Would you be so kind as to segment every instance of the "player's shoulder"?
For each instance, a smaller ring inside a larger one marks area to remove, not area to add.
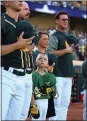
[[[37,56],[38,56],[39,52],[40,53],[37,47],[35,45],[35,48],[33,50],[33,54]]]
[[[49,35],[49,36],[54,35],[54,33],[57,31],[55,30],[54,30],[50,32]]]
[[[57,36],[61,35],[60,34],[56,29],[52,31],[49,33],[49,38],[51,39],[55,39],[56,41]]]
[[[3,28],[5,24],[5,15],[3,14],[1,14],[1,28]]]
[[[11,27],[16,28],[16,23],[14,19],[13,19],[5,13],[1,14],[1,26],[4,31],[7,32],[9,31]]]
[[[54,30],[50,33],[49,34],[49,42],[58,43],[58,32],[55,30]]]
[[[5,21],[8,20],[6,18],[6,14],[4,13],[2,14],[1,15],[1,30],[4,34],[8,32],[9,28],[9,24]]]
[[[35,70],[32,74],[32,80],[34,81],[36,76],[36,72]]]
[[[4,13],[2,14],[1,15],[1,19],[2,19],[6,22],[4,23],[11,24],[12,26],[12,21],[16,21],[14,19],[9,16],[5,13]]]
[[[36,75],[36,71],[35,70],[32,74],[32,76]]]
[[[35,70],[32,74],[33,78],[34,77],[41,75],[36,71]]]

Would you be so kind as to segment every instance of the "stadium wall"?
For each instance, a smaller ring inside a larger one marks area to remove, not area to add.
[[[54,17],[55,15],[48,14],[42,13],[35,13],[33,17],[31,17],[31,21],[34,26],[39,25],[37,26],[41,29],[46,29],[50,27],[55,27],[55,21],[54,23],[55,19]],[[87,27],[86,29],[87,25],[87,20],[85,19],[78,18],[74,17],[70,17],[70,27],[72,30],[78,28],[76,29],[80,30],[84,32],[87,32]]]

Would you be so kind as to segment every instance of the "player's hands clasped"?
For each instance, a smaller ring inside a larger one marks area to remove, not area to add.
[[[67,47],[66,48],[66,53],[73,53],[73,48],[69,46]]]

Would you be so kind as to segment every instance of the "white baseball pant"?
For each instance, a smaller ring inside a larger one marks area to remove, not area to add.
[[[2,120],[20,120],[20,117],[22,113],[24,103],[25,99],[25,93],[26,87],[29,87],[30,86],[29,81],[30,78],[29,77],[27,74],[23,76],[18,76],[14,74],[11,72],[2,69],[2,74],[1,72],[2,79],[1,83],[2,87],[2,92],[1,90],[2,96]],[[28,103],[29,99],[26,104],[28,107],[30,104],[30,103],[29,101]],[[24,114],[24,116],[26,120],[27,117],[25,115],[25,114],[29,113],[28,112]],[[30,92],[28,92],[27,95],[30,96]],[[10,67],[10,71],[14,69]],[[28,108],[29,110],[29,107]]]
[[[85,89],[84,92],[84,100],[83,105],[84,103],[83,110],[83,120],[87,121],[85,120],[87,120],[87,89]]]
[[[70,101],[71,94],[72,84],[72,78],[66,78],[60,77],[56,77],[56,82],[57,80],[56,87],[58,91],[59,97],[56,99],[54,99],[54,103],[56,116],[55,116],[49,119],[52,120],[66,120],[67,118],[67,114],[68,108]]]
[[[46,120],[46,116],[48,107],[48,99],[37,99],[39,100],[35,100],[35,104],[37,104],[38,109],[40,113],[40,117],[37,119],[32,118],[32,120]]]

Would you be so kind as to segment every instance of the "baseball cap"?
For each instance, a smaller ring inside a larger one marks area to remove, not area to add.
[[[69,44],[75,44],[75,46],[78,42],[78,40],[74,35],[70,34],[66,34],[65,37],[66,35],[66,39]]]
[[[36,45],[38,43],[39,39],[38,35],[34,29],[32,25],[29,21],[25,20],[20,20],[17,24],[16,28],[17,36],[18,38],[23,31],[24,33],[23,37],[24,39],[31,38],[32,36],[36,36],[35,37],[32,41],[32,43],[34,43]]]
[[[56,80],[55,76],[51,73],[47,73],[43,75],[43,80],[44,84],[50,87],[55,86],[56,82]],[[41,81],[39,81],[39,85],[42,86],[43,86]]]

